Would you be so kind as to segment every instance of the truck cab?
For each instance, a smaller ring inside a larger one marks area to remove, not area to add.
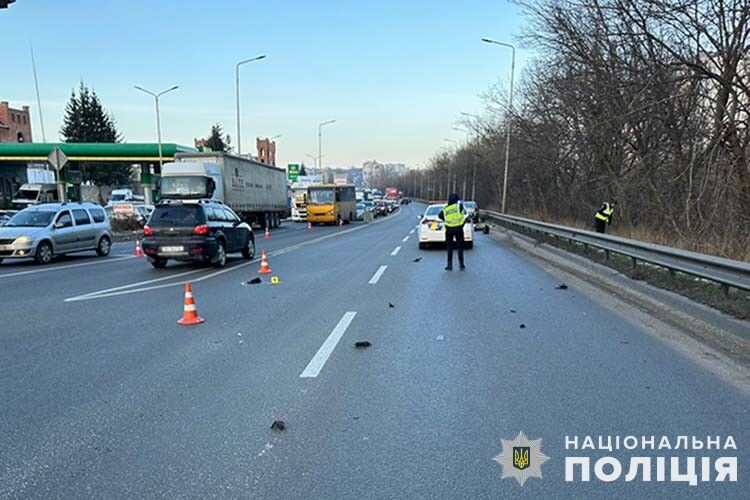
[[[30,206],[45,203],[53,203],[59,201],[57,189],[57,185],[53,183],[27,183],[20,186],[12,201],[12,207],[16,210],[21,210]]]
[[[161,177],[161,198],[166,199],[211,199],[224,202],[223,183],[220,165],[211,163],[182,161],[175,163],[167,163],[163,165]]]

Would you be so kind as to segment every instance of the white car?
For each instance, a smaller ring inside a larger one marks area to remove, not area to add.
[[[445,244],[445,222],[439,219],[439,215],[445,204],[434,204],[428,206],[422,216],[418,216],[420,221],[418,230],[419,238],[419,248],[423,249],[432,244]],[[473,248],[474,226],[471,222],[467,220],[463,227],[464,235],[464,248]]]

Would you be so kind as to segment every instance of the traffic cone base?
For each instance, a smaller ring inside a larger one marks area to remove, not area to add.
[[[258,274],[271,274],[272,272],[268,263],[268,259],[267,256],[266,251],[264,248],[262,251],[261,261],[260,266],[258,270]]]
[[[192,292],[192,288],[189,282],[186,282],[185,289],[185,296],[183,314],[182,318],[177,321],[179,324],[188,326],[202,323],[206,320],[198,316],[196,307]]]
[[[268,227],[266,227],[264,235],[264,239],[270,239],[271,236],[269,231]]]
[[[135,253],[135,257],[142,257],[144,256],[141,245],[140,240],[136,240]]]

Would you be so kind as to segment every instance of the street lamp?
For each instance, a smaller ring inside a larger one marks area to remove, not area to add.
[[[152,92],[142,87],[135,85],[134,88],[150,95],[154,97],[156,114],[157,133],[159,164],[159,174],[161,174],[161,170],[163,163],[162,144],[160,126],[160,121],[159,98],[163,95],[167,93],[178,89],[180,87],[176,85],[157,93]],[[144,201],[148,204],[152,204],[151,181],[148,179],[148,186],[144,185]],[[147,166],[148,173],[151,174],[151,170],[150,166]]]
[[[239,156],[241,153],[241,136],[240,119],[240,115],[239,74],[239,67],[245,64],[263,59],[267,56],[263,55],[260,55],[253,58],[240,61],[236,65],[236,110],[237,132],[237,152]]]
[[[336,122],[335,119],[320,123],[318,127],[318,168],[322,168],[322,127],[328,125],[332,124]]]
[[[504,174],[503,188],[501,210],[504,214],[506,210],[506,199],[509,157],[511,130],[511,122],[510,118],[512,113],[513,99],[514,67],[515,69],[515,47],[510,44],[486,38],[482,38],[482,42],[493,44],[512,49],[511,73],[510,78],[510,87],[508,108],[506,114],[508,117],[506,127],[507,127],[506,148]]]

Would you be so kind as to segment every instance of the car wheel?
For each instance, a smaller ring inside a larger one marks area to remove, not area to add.
[[[248,241],[247,245],[242,251],[243,258],[249,260],[253,259],[255,254],[255,250],[254,239],[252,235],[250,235]]]
[[[111,248],[111,242],[108,236],[102,236],[99,241],[96,251],[99,256],[106,256],[110,254]]]
[[[223,241],[219,241],[217,245],[217,253],[215,258],[212,263],[214,267],[221,268],[226,264],[226,250],[225,245]]]
[[[167,259],[161,258],[152,258],[148,258],[150,264],[155,268],[160,269],[165,268],[167,264]]]
[[[35,254],[35,259],[38,263],[42,264],[46,264],[50,263],[53,257],[53,252],[51,244],[47,241],[43,241],[38,245],[37,250]]]

